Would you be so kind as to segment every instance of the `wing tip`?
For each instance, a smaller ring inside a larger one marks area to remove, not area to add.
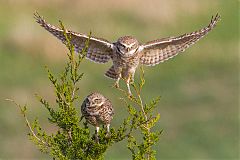
[[[221,20],[221,17],[219,13],[218,13],[214,16],[212,16],[210,23],[208,27],[212,28],[215,27],[217,23]]]
[[[41,24],[45,23],[45,21],[42,15],[41,17],[40,15],[36,10],[33,15],[34,15],[34,19],[35,19],[37,23]]]

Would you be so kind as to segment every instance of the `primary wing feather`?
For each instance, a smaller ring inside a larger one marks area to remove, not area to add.
[[[180,52],[182,52],[203,37],[216,26],[216,23],[220,20],[220,16],[217,14],[214,18],[212,17],[210,24],[206,27],[198,31],[193,32],[188,34],[186,34],[176,37],[172,37],[160,39],[152,41],[146,43],[141,46],[143,50],[142,49],[142,54],[140,58],[140,62],[145,65],[152,66],[158,64],[167,60],[175,56]]]
[[[89,43],[88,50],[86,57],[91,60],[100,63],[106,63],[111,57],[113,44],[107,41],[107,40],[94,37],[90,37]],[[44,28],[59,39],[65,44],[66,44],[66,38],[64,35],[64,31],[61,29],[52,25],[47,23],[41,16],[36,13],[35,16],[36,22],[38,23]],[[74,32],[72,31],[66,30],[66,34],[70,37],[72,45],[73,44],[75,48],[76,53],[77,52],[80,53],[85,46],[85,42],[87,41],[89,37],[86,35],[79,33]]]

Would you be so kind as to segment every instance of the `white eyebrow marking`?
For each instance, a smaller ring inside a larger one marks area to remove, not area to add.
[[[127,45],[129,44],[124,44],[125,47],[130,48],[136,43],[130,43],[132,44]]]

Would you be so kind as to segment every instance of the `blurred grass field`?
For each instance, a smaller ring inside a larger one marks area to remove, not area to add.
[[[51,24],[58,25],[58,19],[63,21],[66,28],[87,34],[91,30],[96,37],[103,37],[113,42],[119,37],[125,35],[132,35],[142,42],[164,37],[175,36],[197,30],[205,26],[209,23],[211,16],[217,13],[221,14],[221,20],[217,26],[211,33],[180,55],[175,58],[154,67],[144,67],[146,82],[143,93],[143,97],[145,101],[160,95],[161,99],[157,112],[161,113],[161,118],[157,128],[164,130],[159,142],[156,146],[157,154],[157,159],[185,160],[198,159],[239,159],[239,130],[239,19],[239,0],[228,1],[222,0],[201,0],[182,0],[178,1],[168,0],[139,1],[135,0],[109,1],[105,0],[99,1],[80,1],[74,0],[70,1],[58,0],[49,1],[25,0],[18,1],[10,0],[0,0],[0,109],[0,159],[50,159],[47,155],[40,153],[28,139],[26,135],[28,131],[25,126],[24,121],[18,109],[4,99],[11,98],[22,104],[28,103],[30,120],[37,116],[41,123],[47,131],[53,132],[55,128],[47,123],[48,112],[33,98],[35,93],[42,95],[54,104],[54,94],[44,67],[46,65],[57,74],[63,69],[66,58],[67,49],[61,42],[40,27],[33,19],[33,14],[36,10]],[[118,98],[120,93],[109,87],[115,82],[102,76],[111,64],[104,65],[96,64],[87,60],[82,63],[82,70],[85,76],[79,85],[81,89],[79,93],[82,99],[92,91],[100,91],[112,100],[116,111],[113,126],[117,125],[126,114],[124,106]],[[106,158],[115,160],[130,159],[130,153],[125,147],[126,141],[112,147],[106,154]]]

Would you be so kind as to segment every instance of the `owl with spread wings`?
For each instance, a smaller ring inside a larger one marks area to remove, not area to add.
[[[117,87],[119,87],[119,82],[121,78],[125,80],[128,88],[128,92],[131,96],[130,83],[134,81],[134,74],[139,64],[149,66],[153,66],[165,61],[176,56],[179,52],[180,53],[184,51],[203,37],[211,31],[215,27],[220,18],[218,14],[212,18],[209,24],[205,27],[197,31],[175,37],[171,37],[153,40],[146,43],[141,44],[137,39],[131,36],[126,36],[120,37],[117,41],[113,43],[101,38],[91,37],[85,34],[74,32],[66,29],[66,34],[71,37],[70,42],[74,47],[76,52],[80,53],[85,46],[85,42],[89,39],[88,49],[87,51],[86,58],[95,62],[100,63],[106,63],[112,59],[113,65],[106,71],[105,75],[108,77],[116,80],[115,85]],[[35,13],[35,18],[37,23],[38,23],[49,32],[66,44],[67,42],[63,29],[54,26],[46,22],[39,14]]]

